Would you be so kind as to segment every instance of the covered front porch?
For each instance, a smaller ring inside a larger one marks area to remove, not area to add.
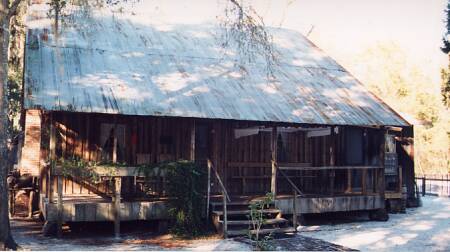
[[[165,174],[156,172],[151,179],[145,178],[136,168],[142,165],[185,159],[194,161],[208,171],[207,215],[211,214],[209,205],[228,197],[228,202],[237,199],[255,200],[269,192],[275,196],[275,206],[284,214],[298,214],[361,210],[371,210],[384,208],[384,143],[385,129],[378,127],[366,127],[327,125],[316,125],[172,117],[136,116],[64,112],[37,113],[43,134],[41,140],[41,157],[48,157],[49,163],[40,167],[40,182],[41,207],[47,220],[78,221],[162,220],[167,218],[166,203]],[[88,161],[120,164],[113,174],[97,169],[98,176],[106,178],[94,183],[75,176],[68,176],[57,172],[51,161],[62,158]]]

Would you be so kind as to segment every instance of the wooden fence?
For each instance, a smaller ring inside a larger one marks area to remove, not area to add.
[[[450,197],[450,174],[443,175],[441,174],[436,175],[432,174],[426,174],[415,177],[415,179],[418,189],[422,196],[428,195],[435,196],[443,196]]]

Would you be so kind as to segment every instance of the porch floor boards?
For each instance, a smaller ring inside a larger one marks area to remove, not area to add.
[[[107,198],[94,194],[90,195],[64,195],[63,198],[63,204],[73,204],[92,203],[111,203],[113,202],[111,198]],[[121,202],[153,202],[166,201],[169,199],[166,197],[161,197],[159,198],[121,198]]]
[[[323,198],[344,197],[367,196],[376,196],[380,194],[374,193],[368,193],[364,194],[358,193],[336,193],[332,195],[328,194],[305,194],[297,197],[302,198]],[[263,200],[266,195],[230,195],[231,202],[227,204],[246,204],[255,201]],[[215,204],[222,201],[222,197],[221,193],[216,195],[210,195],[211,200],[211,204]],[[278,194],[276,197],[277,200],[284,199],[289,199],[295,196],[292,194]]]

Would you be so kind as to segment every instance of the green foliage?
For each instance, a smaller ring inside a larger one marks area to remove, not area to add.
[[[447,36],[450,35],[450,1],[448,1],[446,11],[445,9],[446,16],[446,20],[444,21],[446,26],[446,33],[443,39],[443,45],[441,48],[442,51],[446,54],[448,54],[450,51],[450,43],[448,40]]]
[[[250,225],[248,234],[249,238],[253,241],[253,245],[255,249],[260,250],[274,250],[272,243],[271,245],[272,234],[267,235],[261,238],[260,233],[261,228],[267,221],[263,213],[263,209],[268,209],[273,202],[274,198],[272,193],[267,193],[263,200],[254,202],[249,205],[250,210],[250,214],[249,216],[251,221],[251,225]],[[254,234],[250,231],[253,230]]]
[[[48,15],[51,17],[55,17],[60,16],[62,10],[66,7],[67,3],[67,1],[65,0],[50,0],[48,3],[48,4],[50,7],[49,12],[48,10]]]
[[[116,163],[115,164],[111,163],[99,163],[91,161],[86,161],[78,157],[68,158],[69,159],[62,158],[56,161],[55,165],[60,168],[60,173],[65,177],[71,176],[72,177],[81,178],[89,181],[93,183],[98,183],[102,181],[100,175],[96,171],[96,167],[102,167],[105,172],[102,176],[111,178],[112,176],[116,175],[116,168],[119,167],[124,166],[124,164]]]
[[[439,108],[438,99],[432,95],[428,93],[421,93],[417,95],[417,104],[420,106],[417,106],[417,118],[421,120],[431,124],[432,125],[436,123],[438,121],[439,117]]]
[[[188,237],[194,237],[203,233],[206,228],[202,219],[202,214],[205,208],[205,196],[207,182],[206,179],[206,172],[194,163],[190,161],[180,160],[181,161],[163,163],[157,166],[166,173],[167,183],[167,193],[169,197],[169,214],[174,219],[174,223],[170,231],[176,235]],[[154,172],[154,168],[147,168]]]
[[[24,2],[19,5],[15,15],[11,18],[10,29],[10,35],[9,52],[8,65],[7,88],[6,92],[8,104],[8,129],[12,135],[16,135],[20,130],[20,126],[19,122],[21,109],[21,96],[23,83],[22,82],[22,75],[23,71],[22,67],[23,63],[23,51],[25,35],[25,27],[23,17],[26,11],[26,4]]]
[[[48,16],[49,17],[54,19],[55,30],[56,34],[58,33],[59,25],[60,20],[65,16],[63,13],[63,11],[65,8],[67,4],[67,1],[65,0],[51,0],[47,3],[50,7],[47,14]]]
[[[449,70],[446,70],[442,69],[441,72],[441,91],[442,101],[447,108],[450,108],[450,72],[449,74],[450,68],[450,64],[449,66]]]
[[[7,91],[8,109],[9,129],[11,133],[16,134],[20,130],[18,121],[19,121],[21,110],[21,103],[22,81],[21,68],[19,68],[19,71],[9,71],[7,83]]]

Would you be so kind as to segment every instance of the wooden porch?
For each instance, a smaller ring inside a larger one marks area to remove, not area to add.
[[[41,157],[51,160],[62,158],[77,158],[93,162],[110,161],[125,164],[116,168],[115,174],[107,174],[98,166],[98,174],[105,177],[104,181],[94,183],[72,176],[62,176],[50,162],[40,168],[40,181],[41,207],[47,220],[63,222],[74,221],[110,221],[167,219],[165,184],[164,174],[156,174],[149,181],[136,171],[140,164],[156,164],[163,161],[173,161],[181,159],[193,160],[199,165],[209,168],[208,195],[224,195],[224,190],[229,197],[255,199],[271,191],[276,197],[276,206],[285,214],[297,214],[379,209],[384,208],[384,129],[321,125],[299,125],[295,124],[203,119],[95,114],[60,112],[44,113],[40,119],[44,134],[41,139]]]

